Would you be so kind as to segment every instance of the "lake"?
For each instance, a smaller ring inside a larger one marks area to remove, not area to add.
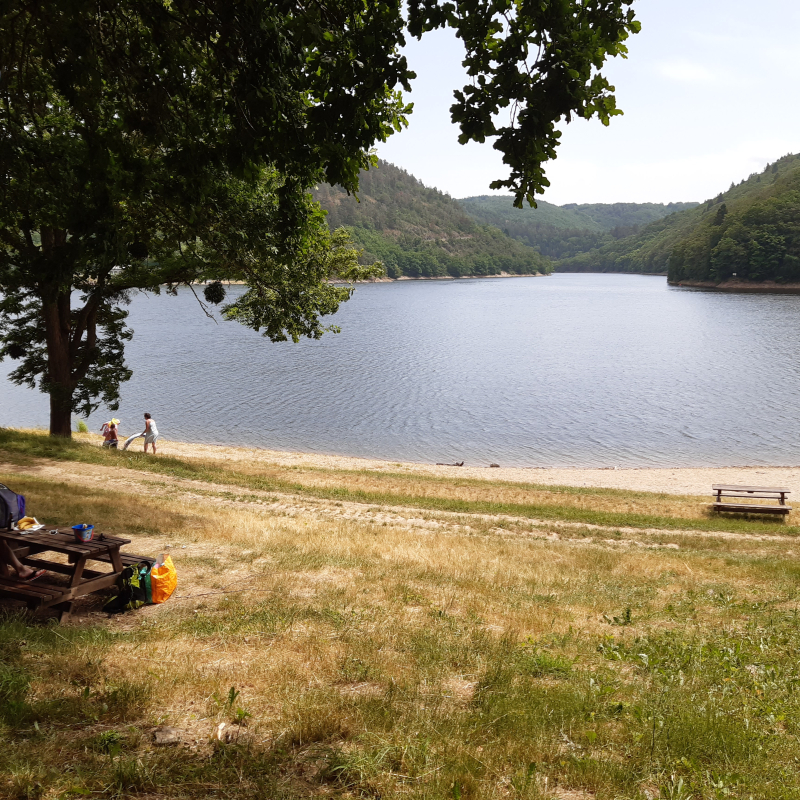
[[[343,332],[300,343],[272,343],[234,323],[207,320],[190,291],[171,296],[136,295],[131,305],[129,323],[136,333],[125,356],[135,375],[123,388],[119,416],[123,435],[142,429],[142,412],[151,411],[163,435],[169,439],[426,462],[464,461],[471,465],[534,466],[658,466],[793,465],[800,463],[800,364],[800,296],[713,293],[670,287],[662,276],[558,274],[549,277],[400,282],[363,285],[332,320]],[[45,395],[10,384],[4,377],[14,362],[0,363],[0,426],[47,426],[48,404]],[[98,411],[88,422],[97,431],[109,412]]]

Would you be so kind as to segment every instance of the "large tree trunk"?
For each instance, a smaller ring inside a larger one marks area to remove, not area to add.
[[[48,380],[50,399],[50,435],[71,438],[71,421],[72,401],[75,385],[72,370],[70,347],[70,292],[59,292],[54,300],[44,299],[42,303],[42,310],[44,319],[48,360]]]
[[[65,395],[65,393],[58,390],[51,389],[50,396],[50,435],[65,438],[71,438],[71,424],[72,394]]]
[[[50,436],[71,438],[71,421],[72,399],[75,388],[70,340],[71,330],[71,293],[69,288],[46,292],[42,299],[42,313],[46,338],[48,369],[47,380],[50,398]],[[41,231],[42,254],[53,264],[59,264],[59,249],[66,243],[67,231],[45,227]]]

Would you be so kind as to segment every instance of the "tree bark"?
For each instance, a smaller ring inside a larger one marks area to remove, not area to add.
[[[48,387],[50,398],[50,435],[71,438],[71,420],[72,398],[75,385],[72,377],[70,345],[70,297],[68,292],[59,292],[54,300],[43,299],[42,306],[45,328],[48,359]]]
[[[46,339],[48,367],[47,382],[50,399],[50,435],[71,439],[71,422],[72,398],[76,384],[72,372],[72,355],[70,346],[71,332],[71,291],[68,283],[67,288],[45,290],[42,299],[42,313]],[[54,275],[58,275],[60,270],[52,268],[58,261],[61,249],[66,242],[67,234],[65,230],[43,227],[41,233],[42,255],[49,261]]]
[[[57,387],[55,391],[51,388],[50,395],[50,435],[56,437],[71,438],[71,426],[72,394],[67,395]]]

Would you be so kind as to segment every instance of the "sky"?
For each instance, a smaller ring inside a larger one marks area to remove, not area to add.
[[[551,185],[541,199],[559,203],[704,201],[789,152],[800,152],[800,0],[636,0],[633,7],[642,25],[641,33],[629,39],[629,57],[612,59],[602,71],[616,88],[617,104],[626,114],[613,118],[608,128],[595,120],[564,123],[558,158],[545,167]],[[411,39],[404,52],[418,76],[407,99],[415,104],[408,128],[378,147],[378,156],[409,171],[424,183],[458,198],[491,193],[488,187],[493,178],[506,177],[507,169],[490,143],[458,145],[458,128],[449,121],[452,91],[467,82],[461,63],[464,48],[451,31],[434,31],[418,42]]]

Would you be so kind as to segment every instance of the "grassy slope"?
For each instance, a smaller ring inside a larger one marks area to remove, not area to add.
[[[62,524],[83,515],[104,529],[134,537],[139,552],[171,543],[179,572],[178,598],[108,622],[99,617],[62,629],[12,616],[0,620],[0,797],[250,797],[517,798],[552,800],[590,796],[599,800],[663,798],[795,798],[800,796],[800,767],[795,759],[799,708],[796,528],[775,522],[734,521],[742,537],[682,530],[691,500],[638,493],[551,489],[429,479],[414,487],[411,477],[283,468],[266,477],[187,459],[157,460],[2,430],[0,457],[15,468],[0,477],[25,493],[39,517]],[[409,518],[396,503],[387,511],[361,502],[362,514],[321,499],[321,492],[377,485],[392,486],[407,479],[404,497],[428,499],[432,491],[490,493],[553,491],[553,505],[572,503],[588,520],[608,503],[635,522],[642,506],[656,507],[665,521],[675,512],[679,529],[656,531],[536,524],[525,515],[496,518],[418,510]],[[302,508],[281,496],[233,495],[230,486],[291,485],[291,473]],[[154,748],[150,731],[160,723],[182,729],[186,743],[176,748]],[[223,721],[231,741],[208,741]],[[63,466],[62,479],[43,474],[55,464]]]
[[[535,251],[512,239],[493,226],[476,224],[452,198],[437,190],[428,188],[408,173],[386,162],[380,162],[378,168],[361,173],[359,202],[339,188],[323,185],[318,187],[315,197],[328,212],[328,222],[331,228],[347,226],[369,259],[382,259],[391,277],[408,276],[478,275],[495,274],[501,271],[520,273],[546,272],[550,269],[548,261]]]
[[[796,156],[788,156],[765,168],[763,173],[752,175],[746,180],[697,207],[676,213],[648,225],[639,232],[597,249],[560,262],[556,268],[561,271],[594,272],[624,272],[667,273],[673,249],[691,240],[707,229],[723,203],[734,216],[747,213],[748,208],[781,191],[795,180],[794,176],[800,165]]]

